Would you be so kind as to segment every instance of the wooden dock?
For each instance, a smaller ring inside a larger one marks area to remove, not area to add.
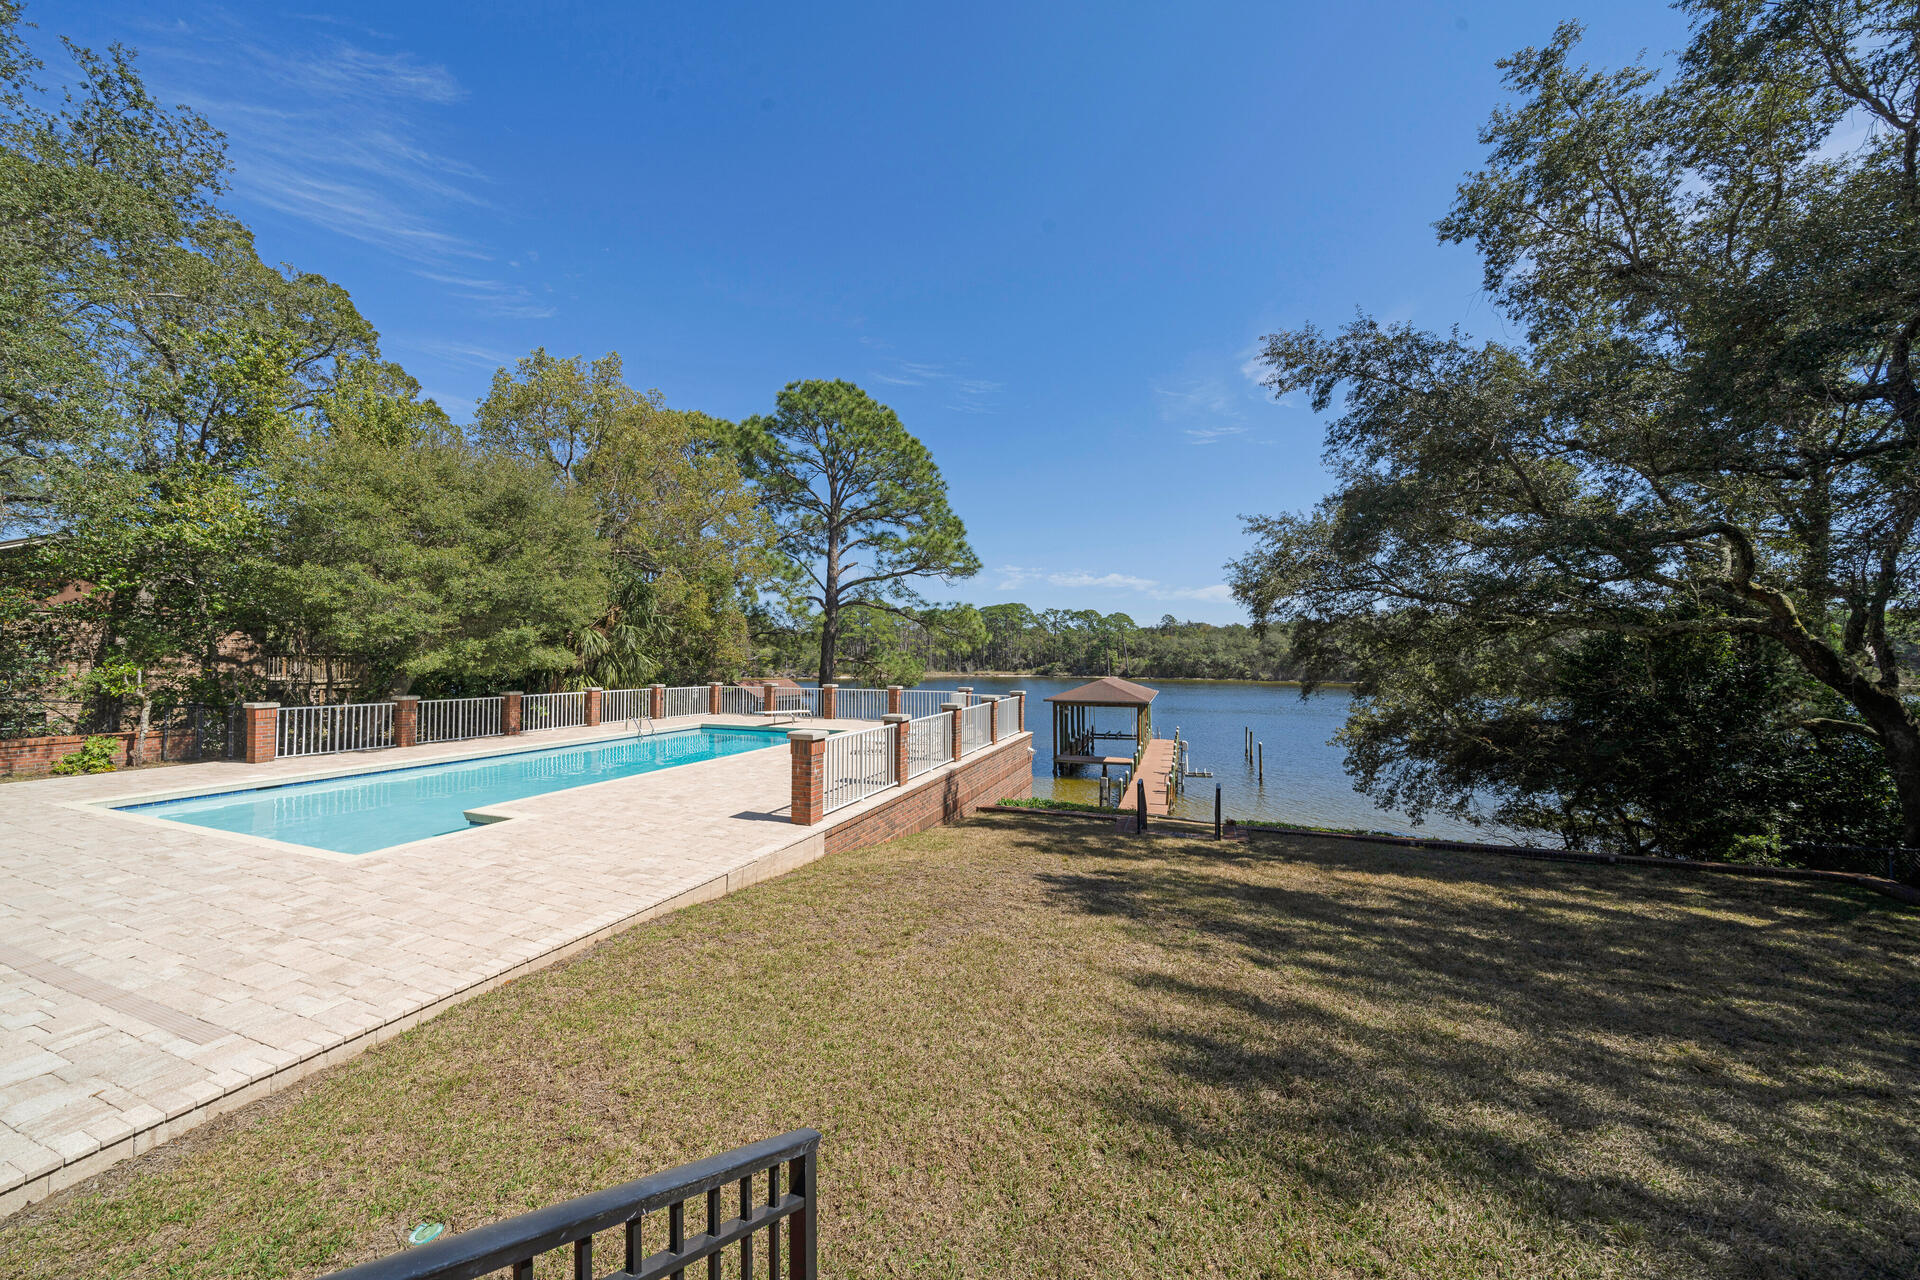
[[[1132,811],[1138,803],[1138,790],[1141,783],[1145,785],[1148,817],[1165,817],[1170,815],[1172,792],[1172,776],[1177,760],[1175,742],[1171,739],[1154,738],[1146,743],[1138,769],[1127,785],[1127,791],[1121,806],[1122,811]]]

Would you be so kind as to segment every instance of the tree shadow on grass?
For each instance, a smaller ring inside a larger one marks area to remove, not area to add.
[[[1283,837],[1236,848],[1035,829],[1030,847],[1075,861],[1039,878],[1059,905],[1121,920],[1152,939],[1162,963],[1122,970],[1137,998],[1116,1011],[1144,1069],[1092,1085],[1096,1103],[1145,1135],[1241,1159],[1268,1160],[1313,1193],[1356,1206],[1423,1184],[1453,1189],[1529,1223],[1639,1248],[1700,1275],[1910,1275],[1920,1250],[1920,1153],[1911,1101],[1920,1094],[1920,914],[1855,891],[1588,866],[1528,863]]]

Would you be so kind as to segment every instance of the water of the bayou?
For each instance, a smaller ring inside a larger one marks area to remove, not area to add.
[[[1155,736],[1179,736],[1192,742],[1191,768],[1213,771],[1213,779],[1191,778],[1174,808],[1177,815],[1211,820],[1215,784],[1221,786],[1225,815],[1238,819],[1395,832],[1461,839],[1500,839],[1498,834],[1434,814],[1416,828],[1406,815],[1379,808],[1355,790],[1343,767],[1343,751],[1329,740],[1345,722],[1351,696],[1343,690],[1322,690],[1303,700],[1297,687],[1236,681],[1140,681],[1159,691],[1152,710]],[[965,684],[983,693],[1025,689],[1029,696],[1028,727],[1035,733],[1034,794],[1091,803],[1099,800],[1097,775],[1055,779],[1051,775],[1050,710],[1044,699],[1085,682],[1032,676],[1011,678],[975,676],[929,678],[925,687],[948,689]],[[1244,733],[1249,726],[1266,751],[1264,784],[1243,754]],[[1132,714],[1118,709],[1100,711],[1100,728],[1129,729]],[[1126,743],[1112,743],[1113,754],[1131,754]]]

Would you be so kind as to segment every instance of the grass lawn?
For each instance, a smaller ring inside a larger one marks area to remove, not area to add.
[[[353,1061],[0,1223],[0,1275],[304,1276],[387,1252],[423,1218],[467,1228],[805,1124],[822,1129],[821,1260],[826,1276],[1913,1276],[1920,1259],[1920,912],[1848,889],[1416,852],[1272,834],[1244,846],[1118,836],[1102,824],[1041,816],[994,816],[844,856],[624,934],[582,956],[479,998]],[[567,1258],[553,1254],[538,1274],[562,1276]]]

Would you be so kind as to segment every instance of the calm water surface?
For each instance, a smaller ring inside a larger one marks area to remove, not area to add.
[[[1172,737],[1175,731],[1191,742],[1190,767],[1214,772],[1213,779],[1189,779],[1174,808],[1177,815],[1211,820],[1215,783],[1221,787],[1225,814],[1233,818],[1485,840],[1500,838],[1489,830],[1431,814],[1416,828],[1406,815],[1383,809],[1355,790],[1343,767],[1343,751],[1329,741],[1345,721],[1351,697],[1345,690],[1323,690],[1303,700],[1297,688],[1250,682],[1144,682],[1160,692],[1152,706],[1155,736]],[[1028,691],[1028,725],[1035,733],[1034,794],[1092,803],[1098,800],[1098,775],[1057,779],[1051,776],[1051,718],[1045,698],[1086,682],[1036,677],[996,678],[978,676],[929,680],[926,687],[949,688],[964,684],[982,692]],[[1265,778],[1262,784],[1243,752],[1244,731],[1249,725],[1265,749]],[[1132,713],[1122,708],[1097,712],[1099,729],[1131,729]],[[1113,755],[1132,754],[1128,743],[1107,743]]]

